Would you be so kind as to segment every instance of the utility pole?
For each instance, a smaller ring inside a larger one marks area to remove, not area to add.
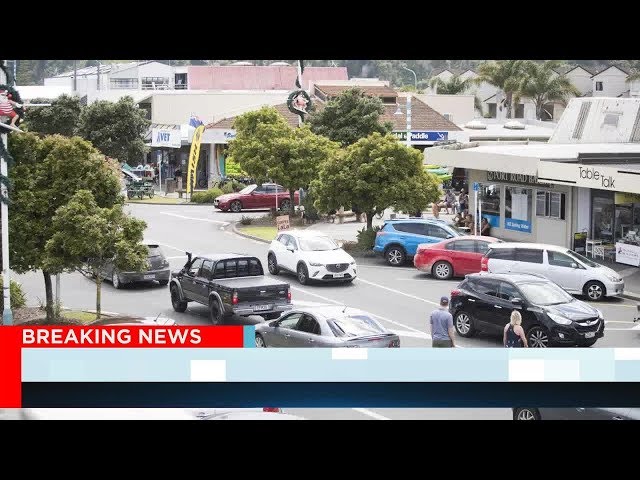
[[[417,92],[418,88],[417,87],[417,76],[414,70],[410,69],[405,66],[402,66],[403,69],[408,71],[412,73],[414,77],[414,84],[416,92]]]
[[[10,286],[11,280],[10,275],[9,248],[8,203],[7,205],[8,193],[7,185],[3,182],[0,187],[0,192],[5,200],[1,202],[0,206],[1,224],[0,222],[2,247],[2,264],[3,286],[3,303],[2,322],[4,326],[13,325],[13,314],[11,309]],[[0,161],[0,173],[4,178],[8,178],[8,171],[7,158],[3,155]],[[4,128],[1,137],[5,151],[7,151],[7,135]],[[3,71],[0,71],[0,79],[2,83],[8,83],[8,79]],[[13,85],[15,85],[15,76],[14,74]],[[15,60],[14,62],[14,71],[15,69]]]
[[[75,94],[77,90],[77,60],[74,60],[73,63],[74,67],[73,80],[73,93]]]
[[[100,62],[98,59],[97,72],[97,90],[100,91]]]

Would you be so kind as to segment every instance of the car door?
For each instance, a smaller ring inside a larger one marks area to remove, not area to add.
[[[209,288],[210,281],[213,269],[213,261],[205,259],[202,264],[198,273],[194,279],[194,292],[198,297],[192,299],[203,303],[208,304]]]
[[[515,248],[515,261],[511,263],[511,267],[510,272],[515,273],[524,273],[541,275],[545,276],[548,275],[547,267],[544,263],[544,250],[541,248]]]
[[[290,340],[290,345],[288,346],[299,348],[317,347],[322,346],[322,339],[320,326],[317,320],[312,316],[304,313],[291,335]]]
[[[443,228],[437,225],[433,224],[421,224],[421,226],[427,239],[426,243],[437,243],[443,240],[447,239],[452,238],[452,234]]]
[[[262,205],[266,204],[265,195],[265,189],[263,185],[258,185],[247,197],[246,204],[247,202],[247,208],[263,208]]]
[[[420,243],[430,243],[424,234],[425,232],[421,224],[409,222],[399,223],[393,224],[393,228],[399,233],[401,244],[409,256],[413,256],[416,254],[417,248]]]
[[[191,263],[189,269],[185,273],[182,278],[181,287],[182,285],[183,292],[186,297],[192,300],[198,301],[198,293],[195,281],[204,260],[205,259],[196,257]]]
[[[484,330],[495,330],[496,323],[493,319],[499,310],[494,307],[498,299],[499,283],[498,279],[484,278],[475,278],[472,283],[474,289],[477,295],[471,309],[472,317],[479,323],[479,327]]]
[[[512,271],[513,264],[516,264],[515,257],[516,252],[514,248],[492,248],[487,254],[487,261],[488,271],[492,273],[507,273]]]
[[[290,235],[286,235],[286,243],[284,244],[284,248],[282,252],[282,262],[278,258],[278,263],[283,265],[287,269],[293,272],[296,272],[298,250],[299,246],[298,243],[294,237]]]
[[[303,314],[299,312],[295,312],[285,316],[279,320],[277,322],[275,327],[264,332],[265,337],[266,336],[265,340],[269,347],[291,347],[291,337]]]
[[[581,269],[585,270],[570,256],[563,253],[551,250],[546,250],[547,261],[548,265],[547,274],[548,278],[570,292],[580,292],[582,285],[582,273]]]
[[[468,240],[458,240],[448,243],[447,250],[450,256],[454,270],[454,274],[462,276],[471,273],[480,272],[480,260],[481,256],[476,251],[475,241],[467,239]],[[476,263],[477,265],[477,269],[475,269]]]
[[[510,318],[512,311],[516,309],[520,310],[522,306],[515,306],[512,302],[513,298],[518,298],[522,300],[523,297],[519,290],[514,285],[509,282],[503,281],[499,281],[499,285],[497,298],[495,300],[493,315],[489,315],[488,322],[490,328],[497,333],[502,333],[506,324],[510,322]]]

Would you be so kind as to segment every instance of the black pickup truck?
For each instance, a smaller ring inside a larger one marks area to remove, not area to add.
[[[235,314],[240,316],[259,315],[268,320],[279,317],[281,313],[292,309],[290,284],[266,278],[259,258],[234,254],[222,254],[202,255],[192,258],[192,253],[186,252],[188,260],[181,271],[171,273],[170,287],[171,301],[175,311],[184,312],[191,301],[205,305],[209,307],[211,321],[215,325],[223,323],[224,318]]]

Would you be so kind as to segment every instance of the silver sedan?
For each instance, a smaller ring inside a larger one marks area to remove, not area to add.
[[[255,325],[255,337],[256,347],[291,347],[295,348],[310,347],[335,347],[392,348],[400,346],[399,336],[385,328],[369,313],[349,307],[328,305],[299,308],[282,315],[279,319]]]

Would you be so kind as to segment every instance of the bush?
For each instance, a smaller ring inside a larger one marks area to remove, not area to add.
[[[10,281],[10,286],[11,308],[12,310],[26,306],[26,297],[21,285],[14,281]],[[0,294],[0,310],[4,310],[4,298],[3,294]],[[0,275],[0,290],[4,289],[3,288],[3,280]]]
[[[244,225],[251,225],[253,220],[251,217],[248,217],[243,215],[240,221],[241,224]]]
[[[210,189],[205,192],[194,192],[191,198],[191,202],[200,204],[213,203],[216,197],[225,194],[220,188],[215,187]]]
[[[234,190],[233,185],[231,182],[227,182],[222,186],[221,190],[223,193],[224,194],[229,194],[234,193]]]
[[[314,202],[315,198],[308,192],[307,192],[302,201],[302,205],[304,208],[304,216],[306,220],[314,222],[320,219],[319,213],[315,207]]]
[[[381,230],[381,227],[377,226],[372,230],[368,230],[364,227],[358,231],[357,236],[357,244],[360,249],[365,250],[372,250],[374,246],[377,232]]]

